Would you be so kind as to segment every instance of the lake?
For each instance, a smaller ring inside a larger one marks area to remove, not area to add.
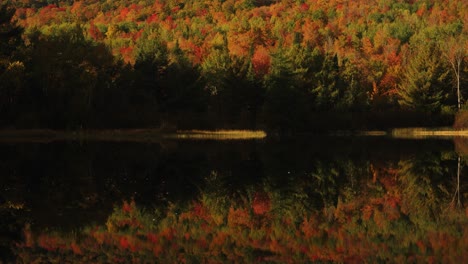
[[[396,139],[388,137],[359,137],[332,136],[281,141],[269,140],[235,141],[171,140],[156,142],[59,141],[45,142],[0,142],[0,255],[5,262],[28,263],[193,263],[258,262],[262,263],[347,262],[423,262],[462,263],[468,256],[468,185],[467,170],[468,139]]]

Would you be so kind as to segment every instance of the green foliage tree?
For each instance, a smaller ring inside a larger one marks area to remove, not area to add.
[[[170,52],[169,63],[166,72],[167,76],[164,80],[164,85],[165,89],[162,100],[161,99],[160,111],[169,115],[187,117],[191,114],[197,114],[205,112],[207,107],[207,100],[208,94],[204,89],[204,84],[200,77],[200,68],[193,66],[177,44],[176,47]],[[177,120],[178,122],[183,120]]]
[[[337,110],[348,111],[363,111],[367,109],[369,105],[369,91],[360,84],[362,76],[360,76],[359,70],[353,63],[348,60],[345,60],[340,68],[340,78],[346,85],[344,92],[337,105]]]
[[[108,72],[112,68],[114,60],[108,50],[101,44],[96,44],[84,38],[82,26],[75,24],[65,24],[53,29],[49,35],[42,34],[38,32],[30,34],[29,55],[31,59],[27,66],[31,74],[31,89],[33,90],[29,96],[37,96],[37,109],[42,115],[43,122],[49,127],[60,128],[76,128],[88,126],[92,118],[96,90],[110,86],[110,76]]]
[[[273,61],[271,71],[265,78],[265,86],[267,89],[263,111],[264,119],[267,125],[270,129],[275,130],[281,134],[289,134],[292,132],[303,130],[307,123],[307,93],[300,89],[297,76],[291,58],[286,57],[286,53],[280,52],[273,55]]]
[[[220,47],[214,50],[201,65],[203,78],[207,89],[211,95],[211,111],[217,112],[220,119],[224,126],[235,124],[245,127],[256,127],[257,114],[263,102],[263,88],[261,84],[261,76],[256,76],[254,72],[252,64],[248,57],[229,56],[227,40],[225,39],[224,44]]]
[[[344,95],[346,88],[346,84],[340,75],[340,69],[338,63],[338,59],[337,55],[327,54],[324,58],[322,63],[322,67],[319,72],[316,73],[317,83],[315,87],[312,91],[315,97],[315,105],[318,110],[333,110],[340,102]]]
[[[442,63],[440,59],[441,53],[434,44],[430,43],[426,45],[418,47],[418,50],[414,50],[411,55],[408,64],[404,73],[402,82],[399,88],[398,93],[400,97],[399,102],[400,104],[416,110],[431,113],[435,113],[439,112],[441,108],[446,101],[447,97],[448,69]]]
[[[165,85],[165,80],[167,80],[167,71],[169,63],[168,51],[166,43],[160,38],[159,28],[154,29],[152,28],[143,32],[142,36],[137,40],[135,47],[136,59],[134,67],[135,75],[135,79],[132,86],[135,91],[133,92],[134,98],[132,104],[138,104],[139,101],[142,106],[142,111],[147,111],[147,114],[156,116],[165,99],[168,89]]]

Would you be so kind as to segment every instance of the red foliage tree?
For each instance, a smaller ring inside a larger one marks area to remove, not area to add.
[[[89,31],[90,36],[95,40],[99,41],[103,39],[104,37],[103,33],[96,27],[93,21],[91,21]]]
[[[252,62],[254,71],[257,77],[262,77],[267,74],[269,73],[271,65],[271,59],[267,49],[266,48],[262,46],[258,46],[255,50],[255,51],[252,58]]]

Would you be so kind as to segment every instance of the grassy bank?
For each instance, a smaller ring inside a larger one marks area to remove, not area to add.
[[[416,138],[437,137],[468,137],[468,130],[462,129],[464,130],[458,130],[448,127],[444,127],[440,128],[403,128],[393,129],[391,132],[391,136],[399,138]]]
[[[33,130],[0,130],[0,142],[45,142],[70,140],[83,141],[152,142],[156,142],[164,140],[255,140],[267,138],[267,132],[260,130],[187,130],[167,131],[159,129],[120,129],[98,130],[78,130],[74,131],[39,129]],[[458,130],[449,127],[431,128],[417,127],[412,128],[397,128],[389,130],[340,131],[331,132],[325,134],[337,136],[388,136],[398,138],[422,138],[437,137],[441,138],[462,137],[468,137],[468,129]],[[311,134],[310,136],[314,136],[318,134]]]
[[[173,139],[177,140],[181,139],[202,140],[241,140],[264,139],[267,135],[264,131],[258,130],[215,130],[211,131],[207,130],[188,130],[171,132],[163,131],[159,129],[114,129],[112,130],[81,130],[75,131],[53,130],[0,130],[0,141],[5,142],[44,142],[66,140],[84,140],[107,141],[159,141],[165,139]]]
[[[163,137],[173,139],[201,139],[222,140],[226,140],[247,139],[263,139],[268,135],[264,131],[258,130],[220,130],[216,131],[198,130],[187,130],[185,131],[178,131],[175,133],[165,134]]]
[[[351,131],[338,131],[330,133],[331,135],[336,136],[356,136],[375,137],[386,136],[384,137],[405,138],[427,138],[432,137],[447,138],[460,137],[458,138],[468,137],[468,129],[463,129],[459,130],[448,127],[431,128],[421,127],[415,127],[411,128],[396,128],[388,130],[373,130]]]

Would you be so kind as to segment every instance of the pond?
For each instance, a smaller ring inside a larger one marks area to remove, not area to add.
[[[0,255],[5,262],[30,263],[56,262],[61,263],[180,263],[270,262],[289,263],[320,262],[424,262],[462,263],[468,255],[468,184],[466,158],[468,139],[396,139],[388,137],[354,137],[336,136],[282,141],[269,140],[231,141],[169,140],[158,142],[110,142],[102,141],[8,142],[0,143]]]

